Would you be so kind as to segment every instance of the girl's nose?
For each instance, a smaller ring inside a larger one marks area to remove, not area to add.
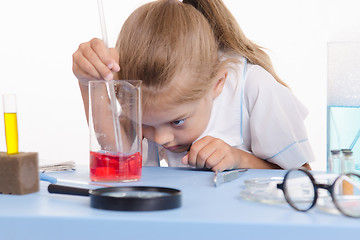
[[[158,129],[154,129],[154,142],[155,142],[160,145],[165,145],[173,141],[174,137],[172,133],[165,128],[156,128]]]

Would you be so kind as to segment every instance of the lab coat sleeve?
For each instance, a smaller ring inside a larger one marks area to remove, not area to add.
[[[251,149],[254,155],[279,166],[285,169],[296,168],[301,166],[306,163],[314,161],[314,157],[307,135],[304,123],[307,112],[305,108],[288,88],[279,83],[265,70],[259,66],[253,65],[248,70],[246,78],[245,95],[249,117],[251,143]]]

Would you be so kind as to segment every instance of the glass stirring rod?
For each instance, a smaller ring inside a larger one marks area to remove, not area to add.
[[[17,117],[16,96],[15,94],[3,94],[3,103],[4,117],[5,131],[6,139],[7,153],[10,154],[17,154],[18,152],[18,134]]]
[[[110,95],[110,100],[112,111],[112,115],[114,130],[115,140],[116,144],[117,152],[122,152],[121,137],[120,126],[119,122],[117,118],[117,112],[116,99],[114,82],[110,81],[106,81],[108,82],[108,88]],[[105,16],[104,11],[103,4],[102,0],[97,0],[98,6],[99,15],[101,31],[102,33],[102,39],[109,53],[109,47],[107,33],[105,21]]]
[[[97,0],[99,15],[100,20],[100,24],[102,35],[102,39],[107,49],[109,50],[108,40],[107,33],[106,25],[105,20],[105,16],[103,6],[102,0]]]
[[[118,153],[123,151],[121,143],[121,139],[120,124],[118,120],[116,103],[116,99],[114,82],[110,81],[106,81],[108,82],[108,88],[110,95],[110,100],[112,116],[114,129],[115,141],[116,149]],[[105,19],[104,7],[103,6],[102,0],[97,0],[99,13],[101,31],[102,35],[102,38],[106,47],[109,53],[109,46],[106,28]]]

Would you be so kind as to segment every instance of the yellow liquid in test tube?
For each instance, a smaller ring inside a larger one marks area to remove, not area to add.
[[[4,113],[5,132],[6,136],[7,153],[10,154],[14,154],[18,153],[18,133],[17,118],[17,114],[15,113]]]
[[[6,137],[7,153],[10,154],[17,154],[18,152],[18,134],[17,117],[16,96],[15,94],[3,94],[3,103],[4,117],[5,131]]]

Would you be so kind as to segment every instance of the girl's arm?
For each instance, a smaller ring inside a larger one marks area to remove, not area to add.
[[[277,165],[264,160],[257,157],[256,156],[249,153],[241,150],[239,149],[233,150],[238,151],[239,156],[241,160],[239,163],[240,168],[246,168],[265,169],[283,169]],[[309,170],[311,170],[310,164],[306,163],[305,164],[301,166]]]
[[[235,151],[238,156],[238,159],[242,159],[237,163],[238,167],[236,168],[244,168],[263,169],[280,169],[282,168],[275,164],[274,164],[257,157],[254,155],[244,151],[237,149],[234,148],[233,151]]]

